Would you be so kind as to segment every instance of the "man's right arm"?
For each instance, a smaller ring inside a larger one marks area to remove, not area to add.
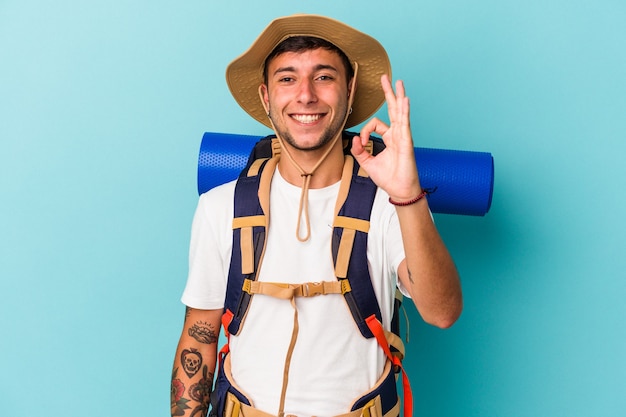
[[[171,416],[206,416],[209,408],[211,394],[213,386],[213,379],[216,366],[218,337],[221,323],[222,309],[214,310],[201,310],[187,307],[183,329],[176,352],[173,368],[171,388]]]

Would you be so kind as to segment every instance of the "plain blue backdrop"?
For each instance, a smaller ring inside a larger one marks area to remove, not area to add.
[[[301,11],[333,16],[375,36],[389,50],[395,77],[404,79],[412,102],[412,122],[416,146],[492,152],[497,166],[492,210],[484,217],[436,215],[436,221],[461,271],[466,307],[458,323],[446,332],[426,326],[412,308],[407,366],[414,390],[416,415],[449,417],[626,416],[626,261],[625,250],[626,52],[626,2],[617,0],[336,1],[303,2],[276,0],[270,2],[218,1],[68,1],[0,0],[0,388],[2,416],[169,416],[169,387],[173,355],[185,311],[179,300],[186,278],[189,231],[196,200],[197,155],[203,131],[263,135],[266,129],[246,116],[229,95],[224,78],[225,65],[246,49],[272,18]]]

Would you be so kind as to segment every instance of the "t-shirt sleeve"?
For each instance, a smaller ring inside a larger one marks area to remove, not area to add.
[[[396,287],[403,289],[397,278],[397,273],[399,266],[405,257],[403,242],[398,219],[395,207],[388,202],[388,196],[386,192],[380,188],[378,188],[372,211],[371,219],[374,222],[370,228],[369,239],[370,244],[378,250],[372,253],[373,258],[370,267],[374,268],[382,268],[382,277],[387,277],[388,283],[385,287],[385,291],[382,295],[383,297],[389,297],[392,303],[395,296]]]
[[[390,203],[389,207],[385,209],[389,212],[389,219],[386,237],[386,254],[389,260],[389,264],[392,269],[395,276],[397,277],[399,266],[405,258],[405,254],[399,222],[395,209]],[[404,296],[410,298],[410,296],[400,280],[398,279],[396,284]]]
[[[201,195],[193,219],[191,233],[189,255],[189,271],[187,280],[181,300],[188,307],[200,309],[223,309],[232,244],[232,228],[233,198],[234,183],[228,183],[217,187]]]
[[[390,261],[390,263],[396,275],[400,264],[405,258],[405,254],[399,222],[395,211],[390,217],[389,226],[388,228],[387,255]]]
[[[389,259],[389,263],[393,269],[394,273],[398,276],[398,270],[399,266],[406,257],[402,240],[402,235],[398,218],[396,212],[395,207],[389,204],[393,213],[389,217],[388,231],[386,238],[387,255]],[[411,298],[406,288],[398,278],[397,282],[397,286],[405,297]],[[434,222],[434,219],[431,212],[431,218]]]

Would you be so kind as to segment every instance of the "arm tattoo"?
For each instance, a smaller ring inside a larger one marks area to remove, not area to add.
[[[208,344],[217,343],[218,337],[214,329],[213,325],[204,322],[198,321],[188,330],[188,334],[199,342],[202,343]]]
[[[202,355],[194,348],[184,349],[181,353],[180,359],[183,369],[189,378],[192,378],[200,369],[202,365],[203,361]]]
[[[190,400],[183,397],[185,390],[185,386],[180,379],[177,378],[178,368],[174,368],[172,376],[171,391],[171,416],[182,416],[185,414],[185,410],[192,408],[187,404]]]
[[[212,389],[213,374],[210,372],[205,364],[202,370],[202,376],[198,383],[191,385],[189,392],[190,397],[195,401],[200,402],[198,406],[194,408],[189,417],[194,417],[198,412],[202,417],[206,416],[209,408],[210,400]]]
[[[412,275],[411,270],[407,268],[408,274],[408,278],[411,284],[414,284],[414,281]]]

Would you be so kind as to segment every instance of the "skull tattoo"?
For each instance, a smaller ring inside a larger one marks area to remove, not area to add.
[[[192,348],[190,349],[184,349],[181,354],[181,361],[183,369],[189,378],[193,377],[200,369],[202,364],[202,356],[196,349]]]

